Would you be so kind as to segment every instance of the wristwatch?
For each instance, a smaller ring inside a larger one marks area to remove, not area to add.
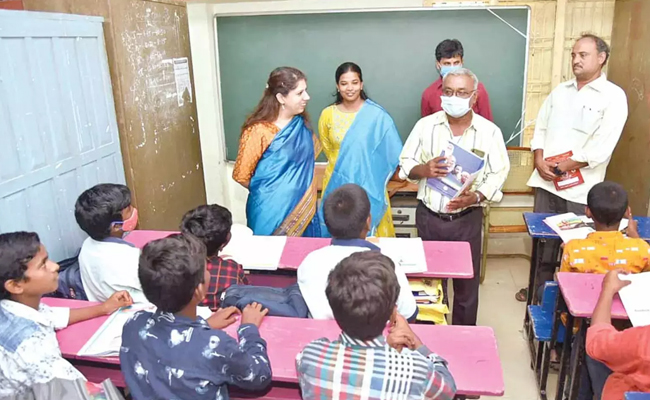
[[[553,169],[554,174],[558,176],[560,176],[564,173],[559,169],[559,163],[556,163]]]

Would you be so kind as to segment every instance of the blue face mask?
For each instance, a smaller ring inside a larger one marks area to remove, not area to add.
[[[461,65],[451,66],[441,66],[440,73],[443,79],[449,72],[455,71],[462,68],[462,63]]]

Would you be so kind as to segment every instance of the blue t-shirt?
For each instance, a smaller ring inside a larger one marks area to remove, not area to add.
[[[260,336],[258,328],[250,323],[238,327],[238,341],[221,330],[212,329],[204,319],[200,317],[193,321],[185,317],[158,311],[154,313],[142,311],[135,314],[124,326],[120,355],[121,369],[134,400],[153,399],[193,399],[228,400],[229,396],[226,385],[230,384],[248,390],[262,390],[271,383],[272,372],[266,349],[266,343]]]

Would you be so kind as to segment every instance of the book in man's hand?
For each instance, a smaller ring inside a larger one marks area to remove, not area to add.
[[[565,171],[564,173],[553,180],[556,190],[559,191],[565,190],[579,185],[585,183],[579,168],[573,170]],[[571,151],[550,157],[546,158],[545,157],[545,161],[557,163],[560,163],[567,160],[574,155]]]
[[[432,189],[451,199],[457,198],[459,196],[471,186],[483,168],[485,163],[483,159],[475,154],[462,148],[451,141],[449,141],[440,156],[446,158],[446,162],[450,165],[448,174],[444,177],[430,178],[427,179],[427,185]]]

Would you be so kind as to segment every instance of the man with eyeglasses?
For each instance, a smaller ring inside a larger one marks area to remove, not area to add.
[[[435,113],[442,110],[442,106],[441,102],[443,79],[448,72],[462,68],[463,64],[464,50],[461,42],[456,39],[446,39],[439,43],[435,49],[436,67],[441,77],[434,82],[423,92],[421,102],[421,116],[424,117]],[[474,112],[493,122],[493,118],[488,94],[483,84],[479,82],[477,89],[477,98],[472,107]]]
[[[442,82],[441,111],[420,119],[415,125],[406,142],[400,157],[400,177],[418,184],[418,206],[416,212],[416,224],[419,235],[423,240],[440,241],[461,241],[470,243],[474,273],[474,278],[454,280],[453,325],[476,325],[477,319],[481,253],[482,203],[500,201],[502,194],[500,190],[508,174],[510,164],[501,130],[493,123],[471,110],[477,101],[478,79],[470,70],[462,68],[448,72]],[[470,188],[453,200],[428,186],[427,179],[444,177],[453,172],[449,159],[449,146],[450,142],[484,159],[485,165]]]

